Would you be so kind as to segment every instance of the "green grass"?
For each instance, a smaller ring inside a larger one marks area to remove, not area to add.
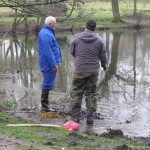
[[[90,3],[80,4],[80,8],[82,11],[82,13],[83,17],[78,17],[78,11],[76,7],[76,12],[75,10],[70,18],[72,19],[69,21],[59,23],[60,28],[62,26],[68,27],[67,26],[81,27],[83,27],[85,26],[85,22],[89,19],[95,19],[97,22],[97,27],[100,28],[116,28],[125,27],[137,24],[137,19],[133,19],[132,14],[133,16],[133,2],[119,2],[120,12],[121,17],[124,22],[117,23],[112,23],[112,12],[111,3],[109,2],[94,2]],[[138,2],[137,5],[138,10],[137,11],[138,13],[142,13],[143,16],[149,16],[150,11],[143,11],[146,10],[150,10],[150,3],[147,2],[146,4],[141,2],[142,3]],[[149,19],[142,19],[140,23],[142,24],[149,25]],[[69,15],[69,12],[68,13]]]
[[[111,2],[94,2],[90,3],[80,4],[81,9],[83,12],[83,16],[88,16],[92,18],[103,19],[108,19],[112,18],[112,11]],[[133,10],[134,6],[133,5],[133,1],[132,3],[130,2],[119,2],[120,15],[122,16],[123,15],[133,14]],[[139,2],[137,4],[137,11],[150,10],[150,3],[147,2],[146,4]],[[73,18],[77,17],[78,13],[77,13],[79,9],[77,10],[76,8],[76,12],[75,10],[71,17]]]
[[[90,135],[83,133],[75,131],[74,132],[61,128],[40,127],[7,127],[7,124],[35,123],[30,120],[25,120],[11,116],[7,113],[2,113],[1,111],[0,116],[0,133],[2,133],[11,137],[19,138],[19,139],[40,145],[46,145],[49,147],[57,149],[61,149],[63,147],[67,150],[95,150],[115,150],[117,146],[123,145],[125,144],[129,147],[133,148],[144,149],[145,147],[150,150],[150,146],[146,146],[142,143],[137,143],[130,140],[128,140],[124,138],[116,138],[112,139],[110,138],[106,138],[99,136]],[[76,136],[72,136],[70,135],[75,135]],[[47,143],[51,143],[50,145]]]
[[[131,24],[136,24],[137,20],[132,18],[131,16],[133,15],[133,11],[134,5],[133,7],[133,2],[129,1],[125,2],[120,1],[122,2],[119,2],[120,14],[124,22],[125,23],[121,23],[115,24],[111,22],[112,20],[112,11],[111,2],[94,2],[81,4],[81,2],[75,9],[70,17],[71,18],[67,21],[58,23],[58,26],[63,27],[71,27],[72,25],[76,27],[80,27],[84,26],[86,21],[91,18],[96,20],[98,25],[98,27],[116,27],[125,26]],[[145,2],[141,1],[138,1],[137,4],[137,12],[140,13],[145,16],[149,16],[150,14],[150,6],[150,2],[143,3]],[[0,20],[1,24],[9,24],[13,22],[13,17],[1,17]],[[3,12],[11,12],[11,9],[9,8],[0,8],[0,13]],[[37,20],[33,17],[29,17],[28,20],[30,22],[34,21],[35,22]],[[78,17],[78,11],[81,10],[82,12],[82,17]],[[71,8],[69,4],[68,6],[68,10],[67,14],[69,14]],[[148,22],[149,21],[145,20],[141,22],[144,23],[148,24]],[[35,24],[34,23],[30,23],[33,24]]]
[[[11,8],[7,7],[0,7],[0,12],[12,12],[13,10]]]

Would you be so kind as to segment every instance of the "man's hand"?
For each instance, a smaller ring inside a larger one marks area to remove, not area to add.
[[[108,69],[105,67],[103,67],[103,70],[106,71]]]
[[[55,72],[57,72],[58,68],[58,66],[54,67],[52,70]]]

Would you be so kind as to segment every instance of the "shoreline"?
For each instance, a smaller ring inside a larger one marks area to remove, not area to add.
[[[0,35],[9,34],[22,34],[29,33],[27,34],[33,33],[37,34],[39,32],[40,28],[41,27],[32,26],[28,26],[27,30],[25,26],[26,25],[18,25],[15,29],[14,28],[15,32],[13,30],[13,26],[11,25],[4,25],[0,24]],[[150,25],[146,24],[136,25],[132,24],[134,25],[122,25],[115,27],[105,26],[107,27],[97,26],[96,30],[100,31],[113,30],[137,30],[146,29],[150,29]],[[84,30],[84,27],[81,26],[77,27],[69,27],[71,26],[66,27],[62,27],[58,26],[56,29],[56,32],[69,32],[80,31]]]

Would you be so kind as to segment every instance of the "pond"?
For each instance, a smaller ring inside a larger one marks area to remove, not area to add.
[[[149,118],[150,110],[150,63],[150,29],[144,29],[139,31],[133,30],[126,30],[104,31],[96,31],[105,41],[109,56],[109,63],[107,71],[100,70],[98,86],[97,93],[98,91],[98,107],[97,112],[100,113],[102,118],[99,120],[95,120],[95,126],[91,129],[99,133],[110,128],[119,128],[123,130],[125,135],[134,136],[150,136],[150,116]],[[14,35],[4,36],[6,35],[0,37],[0,101],[5,107],[14,108],[18,110],[28,110],[34,109],[34,107],[40,105],[40,96],[41,92],[40,88],[42,80],[42,76],[39,70],[38,61],[37,40],[36,35]],[[71,33],[56,33],[56,34],[61,50],[63,62],[60,64],[55,86],[52,92],[55,95],[60,95],[62,98],[68,94],[71,88],[73,67],[73,59],[69,52],[69,44],[73,37]],[[85,131],[85,122],[83,121],[83,125],[80,130]],[[83,99],[83,109],[85,108]]]

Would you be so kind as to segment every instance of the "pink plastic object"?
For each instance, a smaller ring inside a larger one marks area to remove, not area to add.
[[[76,130],[80,125],[80,124],[75,122],[71,120],[67,121],[63,126],[63,128],[70,130]]]

